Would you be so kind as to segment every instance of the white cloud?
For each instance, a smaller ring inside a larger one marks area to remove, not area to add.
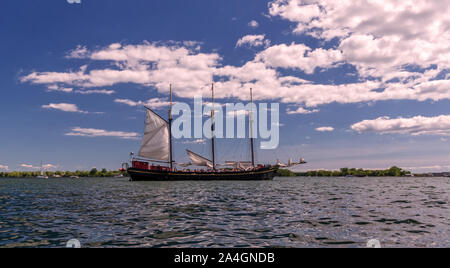
[[[44,164],[43,167],[45,169],[55,169],[59,167],[60,166],[49,164]]]
[[[157,89],[158,93],[167,94],[169,90],[169,83],[173,83],[174,93],[181,98],[191,98],[197,95],[210,96],[210,84],[215,82],[216,98],[237,98],[241,100],[248,100],[248,90],[253,87],[255,100],[278,100],[284,103],[295,104],[311,107],[333,103],[353,103],[389,100],[417,100],[417,101],[450,99],[450,80],[433,80],[441,70],[437,68],[421,72],[396,71],[387,73],[382,80],[369,80],[338,85],[314,83],[294,76],[283,76],[278,69],[302,70],[307,73],[312,73],[318,68],[331,68],[344,62],[344,57],[339,50],[312,49],[302,44],[278,45],[267,48],[256,55],[254,60],[249,61],[240,66],[220,65],[221,57],[215,53],[205,54],[189,46],[183,47],[176,43],[171,45],[145,42],[140,45],[129,45],[115,44],[92,51],[82,49],[84,58],[96,61],[111,61],[117,68],[95,69],[87,71],[87,66],[83,66],[77,71],[61,72],[33,72],[21,78],[21,82],[29,82],[33,84],[76,86],[84,89],[115,85],[121,83],[133,83]],[[402,81],[387,81],[402,76]]]
[[[0,165],[0,170],[3,170],[8,171],[9,167],[5,165]]]
[[[117,103],[123,104],[134,107],[137,106],[146,106],[149,108],[154,109],[158,109],[164,107],[166,107],[170,105],[170,101],[167,101],[167,99],[153,98],[151,99],[150,99],[145,102],[139,101],[135,101],[128,99],[115,99],[114,102]]]
[[[249,22],[248,25],[248,26],[252,28],[256,28],[259,27],[259,23],[257,21],[253,20]]]
[[[334,128],[332,127],[319,127],[315,129],[316,131],[321,132],[330,132],[334,131]]]
[[[313,1],[307,1],[295,0],[291,1],[285,0],[278,0],[270,3],[269,6],[269,14],[273,16],[280,16],[284,18],[294,22],[305,23],[310,22],[312,19],[317,18],[322,15],[322,13],[319,6],[315,4],[307,4],[307,2],[315,2]]]
[[[62,111],[67,112],[84,113],[88,113],[86,112],[81,110],[74,104],[62,103],[54,104],[56,103],[51,103],[47,105],[42,105],[42,108],[47,109],[53,109]]]
[[[264,61],[268,66],[295,69],[300,69],[310,74],[314,72],[317,67],[328,68],[336,66],[337,63],[343,59],[340,51],[331,49],[327,50],[320,48],[313,50],[305,45],[292,43],[291,45],[282,44],[273,46],[268,48],[257,55],[256,60]]]
[[[81,0],[65,0],[68,2],[66,3],[73,4],[81,4]]]
[[[48,87],[47,85],[48,91],[62,92],[69,93],[73,91],[73,88],[69,88],[61,87],[57,85],[49,85]]]
[[[365,120],[351,126],[351,129],[360,133],[365,132],[373,132],[383,134],[403,134],[416,136],[423,135],[450,136],[450,115],[439,115],[441,116],[431,117],[418,116],[410,118],[400,118],[392,119],[388,117],[382,117],[372,120]]]
[[[247,110],[243,109],[241,110],[235,110],[227,112],[226,116],[229,117],[247,116],[251,113]]]
[[[442,171],[443,169],[448,170],[446,169],[450,169],[450,165],[434,165],[432,166],[423,166],[405,167],[401,167],[405,170],[419,170],[436,171]]]
[[[85,95],[96,94],[111,95],[115,93],[115,91],[113,90],[109,90],[102,89],[98,90],[76,90],[75,93]]]
[[[287,114],[308,114],[315,113],[319,112],[319,109],[308,110],[302,107],[299,107],[295,110],[293,110],[287,109]]]
[[[69,51],[69,52],[66,56],[66,58],[76,58],[81,59],[86,57],[89,53],[88,48],[84,46],[78,45],[76,49]]]
[[[20,167],[31,169],[40,169],[40,167],[34,167],[33,165],[25,164],[21,164]]]
[[[46,164],[42,164],[42,169],[46,170],[51,169],[56,169],[60,167],[58,165]],[[30,164],[21,164],[20,167],[28,169],[41,169],[41,166],[34,166]]]
[[[83,66],[79,71],[59,72],[34,72],[21,78],[21,82],[29,82],[35,84],[53,84],[57,83],[85,88],[91,88],[109,86],[121,83],[134,83],[146,86],[153,86],[164,93],[168,93],[168,81],[172,82],[174,89],[184,89],[175,92],[180,96],[191,97],[193,93],[202,94],[202,88],[212,82],[214,70],[221,58],[215,53],[206,54],[197,52],[197,47],[193,48],[189,42],[185,48],[178,44],[166,45],[146,42],[140,45],[128,45],[114,44],[102,49],[87,52],[84,48],[79,48],[68,55],[97,61],[113,61],[117,67],[116,69],[107,68],[103,69],[96,69],[87,71],[87,66]]]
[[[258,47],[263,46],[268,47],[270,44],[270,40],[265,39],[265,35],[246,35],[237,41],[236,46],[237,47],[245,46],[246,45],[250,47]]]
[[[72,130],[64,135],[68,136],[72,136],[91,137],[113,137],[123,139],[136,139],[140,137],[139,133],[131,132],[113,131],[109,131],[101,129],[87,128],[73,127],[75,128],[70,129]]]
[[[183,144],[206,144],[206,140],[204,139],[198,139],[194,140],[184,141]]]
[[[360,1],[346,0],[341,1],[327,0],[277,0],[269,3],[269,12],[271,16],[278,16],[298,24],[294,32],[300,34],[307,34],[319,39],[330,40],[337,37],[340,43],[338,49],[342,51],[343,58],[346,62],[356,66],[361,76],[365,77],[374,76],[386,81],[385,76],[397,75],[402,80],[414,75],[410,72],[404,70],[406,65],[414,65],[426,68],[434,64],[441,70],[450,67],[450,21],[448,17],[450,10],[450,2],[446,1],[408,0],[404,1],[388,0],[379,1],[365,0]]]

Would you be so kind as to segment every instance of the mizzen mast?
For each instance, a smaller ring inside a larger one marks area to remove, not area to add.
[[[170,169],[173,169],[173,157],[172,138],[172,132],[171,132],[173,116],[172,111],[172,86],[170,83],[170,99],[169,118],[169,127],[168,125],[169,131],[169,157]]]
[[[214,132],[214,117],[215,113],[214,106],[214,84],[211,84],[212,103],[211,116],[211,146],[212,154],[213,166],[213,170],[216,170],[216,154],[214,150],[215,143]]]
[[[211,131],[212,135],[211,136],[212,154],[213,170],[216,170],[215,155],[215,144],[214,121],[215,114],[214,99],[214,85],[213,83],[211,87],[212,95],[212,100],[211,119]]]
[[[255,167],[255,160],[254,147],[254,143],[253,126],[253,99],[252,88],[250,88],[250,91],[251,109],[249,117],[250,121],[250,138],[251,152],[251,156],[252,160],[251,161],[253,167]]]

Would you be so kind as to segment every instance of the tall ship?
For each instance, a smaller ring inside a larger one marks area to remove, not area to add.
[[[248,181],[273,180],[280,166],[280,161],[275,165],[263,165],[255,163],[254,142],[254,138],[250,134],[250,139],[251,161],[244,162],[240,161],[228,161],[224,164],[216,164],[214,129],[214,85],[211,86],[212,97],[211,122],[211,151],[212,159],[209,159],[189,150],[185,150],[191,162],[187,163],[176,163],[173,158],[171,127],[173,118],[172,113],[172,88],[170,85],[170,103],[169,116],[168,121],[146,106],[146,122],[145,131],[141,147],[137,156],[131,153],[131,167],[126,167],[131,181],[185,181],[189,180],[198,181],[212,181],[218,180],[229,181],[233,180]],[[249,117],[251,127],[253,118],[251,110]],[[204,169],[188,169],[189,166],[197,167],[201,167]],[[253,104],[252,90],[250,88],[250,99]]]

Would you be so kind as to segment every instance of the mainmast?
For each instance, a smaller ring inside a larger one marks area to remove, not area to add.
[[[252,88],[250,88],[250,97],[251,103],[250,120],[250,136],[251,154],[252,160],[251,160],[253,168],[255,165],[255,161],[254,148],[254,144],[253,127],[253,99]]]
[[[170,99],[169,118],[169,127],[168,125],[169,133],[169,157],[170,169],[173,169],[173,160],[172,141],[172,134],[171,130],[173,117],[172,112],[172,86],[170,83]]]
[[[211,120],[211,130],[212,134],[211,138],[212,150],[212,154],[213,170],[216,170],[215,157],[215,143],[214,124],[214,118],[215,114],[214,105],[214,85],[213,83],[211,88],[212,94],[212,101]]]

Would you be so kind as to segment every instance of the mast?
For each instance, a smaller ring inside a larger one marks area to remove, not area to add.
[[[251,104],[250,121],[250,136],[251,154],[252,160],[251,160],[253,168],[255,166],[255,162],[254,147],[253,127],[253,99],[252,88],[250,88],[250,96]]]
[[[169,127],[168,125],[169,131],[169,157],[170,169],[173,169],[173,160],[172,141],[172,134],[171,130],[173,117],[172,112],[172,86],[170,83],[170,99],[169,118]]]
[[[212,102],[211,119],[211,127],[212,137],[211,141],[212,147],[212,154],[213,170],[216,170],[215,157],[215,145],[214,128],[214,118],[215,114],[214,105],[214,85],[213,83],[211,88],[212,94]]]

